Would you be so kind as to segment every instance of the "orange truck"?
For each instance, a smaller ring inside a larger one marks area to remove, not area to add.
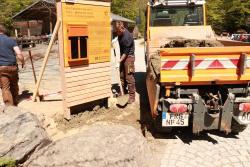
[[[218,130],[226,133],[243,131],[250,122],[250,47],[246,46],[224,47],[194,47],[172,48],[161,48],[165,43],[174,39],[216,40],[215,35],[211,27],[206,25],[206,4],[205,0],[163,0],[159,1],[149,1],[146,13],[147,19],[145,41],[146,46],[147,76],[146,81],[151,111],[155,124],[158,130],[165,130],[169,131],[177,127],[182,127],[191,126],[193,133],[197,134],[203,131],[212,130]],[[151,74],[154,70],[149,66],[153,64],[152,57],[155,53],[159,55],[160,64],[155,71],[159,70],[159,75],[158,79],[152,78]]]

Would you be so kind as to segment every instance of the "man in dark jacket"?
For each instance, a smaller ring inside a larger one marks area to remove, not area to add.
[[[0,24],[0,84],[2,91],[3,100],[6,106],[10,105],[17,106],[18,102],[18,90],[19,92],[18,83],[18,74],[17,57],[21,62],[23,68],[24,62],[24,58],[16,42],[12,39],[5,35],[5,28],[4,26]]]
[[[121,80],[124,90],[125,93],[126,91],[126,87],[128,86],[129,99],[128,104],[131,104],[135,102],[135,89],[136,91],[135,82],[135,68],[134,64],[135,60],[135,45],[134,40],[131,33],[124,27],[123,23],[118,21],[117,23],[116,21],[116,32],[118,36],[118,38],[120,49],[121,58],[120,59],[120,72]]]

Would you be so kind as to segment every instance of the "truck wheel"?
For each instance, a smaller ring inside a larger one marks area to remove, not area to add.
[[[247,126],[246,125],[242,125],[238,123],[235,119],[232,119],[232,123],[231,127],[232,133],[238,133],[243,132],[246,128]]]

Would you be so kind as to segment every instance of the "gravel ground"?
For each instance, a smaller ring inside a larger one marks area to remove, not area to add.
[[[57,45],[54,45],[50,54],[48,62],[46,66],[44,76],[43,76],[40,88],[41,93],[47,94],[49,93],[61,91],[61,82],[59,68],[59,60],[57,48]],[[29,55],[27,50],[24,50],[23,53],[25,57],[26,63],[24,68],[19,70],[19,74],[20,80],[19,79],[20,90],[22,94],[22,91],[32,91],[35,87],[35,82],[30,61]],[[44,54],[45,54],[47,45],[37,45],[36,48],[31,49],[32,58],[34,63],[35,71],[37,78],[38,78],[44,58]]]

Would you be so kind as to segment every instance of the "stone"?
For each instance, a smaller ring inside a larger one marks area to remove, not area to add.
[[[51,141],[48,136],[45,130],[41,125],[39,121],[35,115],[27,112],[23,112],[20,108],[14,107],[4,107],[4,112],[0,112],[0,158],[10,158],[16,161],[17,164],[24,163],[33,152],[51,143]]]
[[[74,167],[78,166],[91,167],[96,166],[100,167],[105,166],[113,167],[128,166],[139,167],[156,166],[152,164],[153,155],[150,147],[147,143],[144,137],[134,128],[130,126],[120,125],[95,124],[91,126],[86,130],[82,132],[66,138],[56,141],[53,143],[35,153],[24,166],[29,167],[63,167]]]

